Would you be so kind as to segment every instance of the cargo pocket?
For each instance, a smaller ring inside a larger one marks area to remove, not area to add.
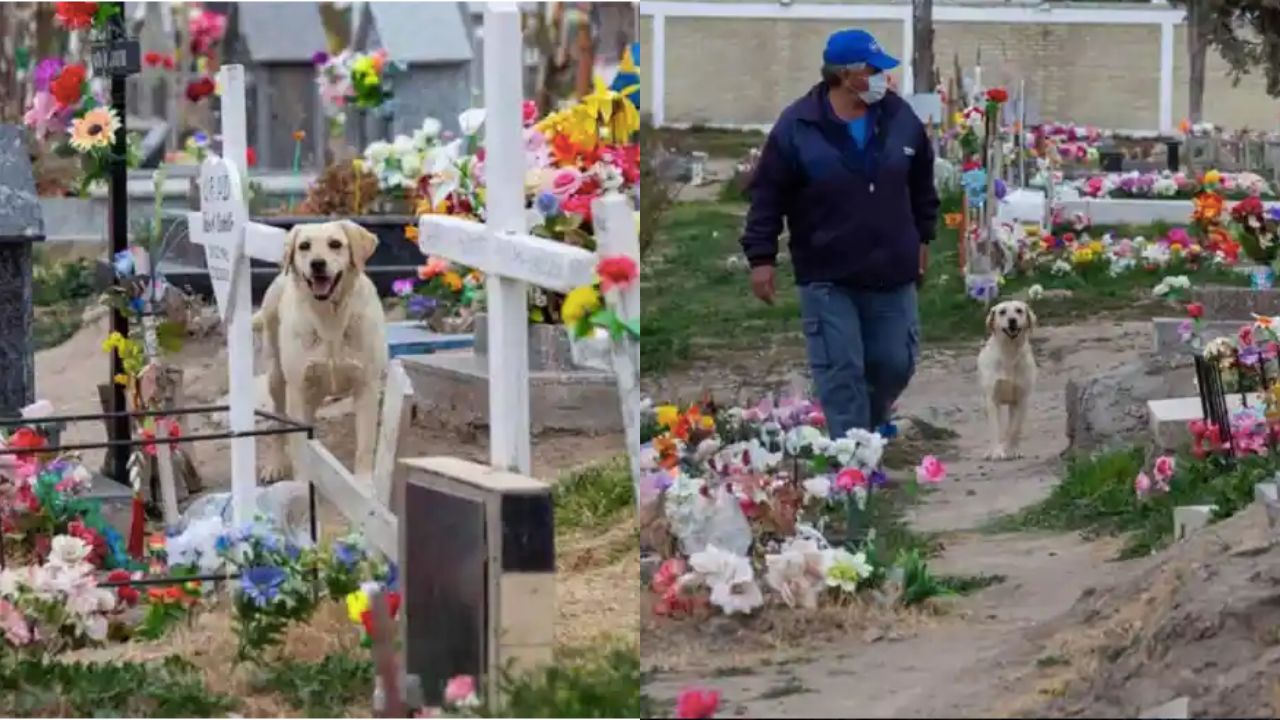
[[[808,359],[815,376],[821,371],[825,371],[831,367],[830,356],[826,339],[823,334],[823,324],[820,318],[807,318],[802,321]]]

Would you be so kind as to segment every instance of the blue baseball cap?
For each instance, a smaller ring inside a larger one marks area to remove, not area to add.
[[[870,33],[859,29],[845,29],[833,33],[828,39],[823,55],[823,62],[827,65],[849,65],[857,63],[865,63],[871,67],[883,71],[891,70],[900,64],[898,60],[885,53],[879,44]]]

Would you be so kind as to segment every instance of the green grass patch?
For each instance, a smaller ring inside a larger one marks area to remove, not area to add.
[[[790,262],[778,264],[776,305],[766,306],[751,296],[747,270],[729,265],[729,258],[741,254],[739,241],[747,208],[746,203],[696,202],[679,204],[666,215],[655,246],[660,254],[644,277],[642,288],[643,373],[662,373],[684,365],[695,357],[710,358],[718,351],[760,347],[772,343],[790,343],[802,349],[799,303]],[[1066,290],[1070,293],[1051,293],[1034,303],[1041,324],[1067,323],[1103,314],[1118,318],[1148,317],[1161,306],[1150,291],[1166,275],[1188,274],[1194,284],[1247,285],[1250,279],[1229,269],[1206,268],[1194,272],[1178,269],[1132,273],[1113,278],[1102,268],[1060,277],[1042,271],[1031,277],[1011,277],[1001,290],[1004,298],[1023,292],[1036,283],[1046,290]],[[959,259],[957,232],[943,227],[930,249],[929,271],[919,299],[922,338],[927,345],[974,341],[984,336],[985,314],[983,306],[966,295]],[[956,200],[947,197],[943,210],[953,209]],[[1158,228],[1150,227],[1144,233],[1150,238]]]
[[[74,261],[52,261],[37,247],[33,259],[33,303],[35,307],[32,335],[34,349],[38,351],[56,346],[68,340],[81,326],[84,311],[95,295],[93,283],[93,266],[89,261],[82,259]]]
[[[87,304],[86,300],[72,300],[49,306],[39,306],[34,309],[34,319],[32,327],[32,338],[34,350],[38,351],[58,346],[69,339],[80,329]]]
[[[623,456],[602,463],[594,464],[572,472],[557,482],[553,490],[556,525],[558,530],[594,529],[606,526],[621,514],[627,512],[634,512],[635,504],[634,487],[627,458]]]
[[[368,656],[355,657],[340,652],[326,656],[321,662],[312,663],[298,662],[287,659],[266,668],[265,687],[281,696],[293,709],[303,713],[307,717],[332,717],[358,702],[366,704],[372,695],[374,684],[374,667]]]
[[[979,574],[977,575],[945,575],[939,577],[939,584],[951,594],[960,595],[969,595],[1002,583],[1007,580],[1007,576],[999,574]]]
[[[501,679],[503,701],[500,706],[482,709],[480,717],[567,718],[598,718],[651,717],[641,692],[642,681],[639,652],[634,648],[616,645],[589,649],[558,650],[554,664],[539,670],[517,676],[507,676]]]
[[[1121,553],[1122,558],[1142,556],[1158,550],[1171,540],[1173,531],[1172,512],[1176,506],[1213,504],[1218,506],[1217,518],[1229,517],[1252,502],[1254,485],[1272,477],[1278,468],[1275,459],[1255,456],[1240,458],[1231,463],[1219,457],[1198,460],[1179,456],[1169,492],[1139,500],[1134,489],[1134,480],[1139,471],[1148,468],[1144,449],[1136,447],[1077,457],[1069,461],[1064,478],[1044,501],[1011,516],[999,519],[988,528],[993,531],[1041,530],[1060,531],[1080,531],[1090,535],[1127,535],[1127,541]]]
[[[185,659],[175,656],[153,662],[74,663],[40,659],[15,659],[11,656],[0,662],[0,715],[15,717],[212,717],[226,714],[238,705],[234,698],[211,692],[204,684],[197,669]]]

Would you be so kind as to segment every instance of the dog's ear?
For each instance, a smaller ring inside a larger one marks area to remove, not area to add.
[[[295,224],[288,232],[286,237],[284,255],[282,261],[282,272],[286,274],[292,273],[293,269],[293,261],[296,248],[297,242],[301,234],[301,224]]]
[[[363,271],[367,262],[375,251],[378,244],[378,239],[374,234],[351,220],[343,220],[339,223],[347,239],[353,265],[359,270]]]
[[[1029,328],[1033,330],[1038,327],[1038,320],[1034,312],[1028,303],[1026,308],[1029,324]]]
[[[992,335],[995,333],[996,309],[994,306],[987,312],[986,325],[986,330],[988,335]]]

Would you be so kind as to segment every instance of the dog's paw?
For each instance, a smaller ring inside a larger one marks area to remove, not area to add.
[[[273,453],[269,453],[266,458],[260,472],[260,477],[263,482],[268,484],[278,482],[285,479],[290,475],[291,469],[289,460],[281,454]]]
[[[1010,447],[1006,452],[1006,459],[1019,459],[1023,457],[1023,455],[1020,449],[1016,447]]]

